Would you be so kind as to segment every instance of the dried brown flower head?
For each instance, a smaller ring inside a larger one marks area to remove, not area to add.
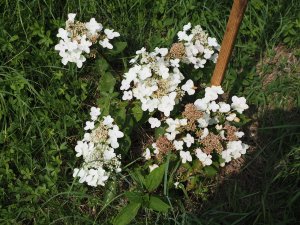
[[[101,142],[105,142],[107,140],[108,136],[108,130],[107,126],[103,125],[101,122],[100,125],[95,129],[91,132],[91,140],[95,143]]]
[[[171,58],[176,58],[180,59],[184,58],[185,54],[185,47],[183,43],[174,43],[171,47],[170,52],[169,50],[168,57]]]
[[[234,126],[229,125],[225,125],[224,128],[225,131],[226,129],[226,136],[227,140],[232,141],[237,141],[238,139],[238,138],[235,134],[236,131],[237,133],[237,128]]]
[[[76,23],[70,23],[67,25],[67,29],[71,34],[71,39],[74,40],[75,40],[79,41],[79,37],[83,35],[86,35],[87,33],[87,29],[85,25],[86,24],[78,21],[74,22]]]
[[[222,139],[221,136],[213,134],[214,133],[209,133],[204,139],[200,140],[200,142],[204,147],[203,146],[203,151],[207,154],[209,154],[213,152],[213,150],[216,150],[220,155],[223,150],[223,147],[220,140]]]
[[[168,95],[170,86],[170,82],[164,79],[161,79],[157,81],[157,85],[158,87],[157,91],[154,92],[153,95],[155,98],[161,98],[163,96]]]
[[[165,136],[163,136],[159,137],[156,141],[156,145],[159,150],[159,154],[157,155],[158,159],[160,159],[169,152],[175,149],[173,145]]]
[[[190,103],[190,104],[185,105],[185,109],[183,113],[182,112],[183,117],[187,118],[188,122],[187,126],[186,127],[187,131],[195,131],[196,129],[196,121],[202,117],[204,113],[198,110],[197,109],[195,105]]]

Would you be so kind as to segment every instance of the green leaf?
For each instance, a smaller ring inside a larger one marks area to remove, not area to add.
[[[150,196],[150,200],[149,207],[150,208],[156,211],[166,213],[170,207],[170,206],[163,201],[158,197],[152,196]]]
[[[114,55],[118,54],[122,52],[123,52],[123,51],[127,46],[127,42],[117,42],[113,44],[114,48],[109,52],[109,54]]]
[[[131,202],[133,203],[130,203],[122,209],[119,213],[115,218],[113,222],[114,225],[126,225],[130,223],[135,217],[136,216],[141,205],[141,203]]]
[[[133,115],[137,122],[138,122],[142,119],[143,115],[143,110],[141,109],[141,105],[139,104],[135,104],[135,105],[132,109],[132,111]]]
[[[146,177],[145,181],[145,185],[148,191],[151,192],[155,190],[161,183],[162,182],[165,170],[165,164],[162,165],[155,169],[148,175]]]
[[[106,205],[110,204],[110,203],[116,195],[117,182],[116,177],[112,177],[114,178],[106,185],[106,189],[104,199],[104,204]]]
[[[134,169],[134,171],[130,171],[130,173],[129,173],[132,179],[136,182],[141,185],[144,185],[145,183],[145,179],[141,172],[141,168],[138,168]]]
[[[108,62],[103,58],[101,58],[97,60],[96,61],[95,65],[96,71],[100,71],[101,73],[102,74],[103,74],[108,70],[109,66]]]
[[[125,137],[121,138],[120,142],[120,146],[119,148],[122,153],[123,154],[125,155],[129,150],[131,146],[131,137],[129,135],[128,136],[126,132],[124,132],[124,136]]]
[[[155,129],[155,138],[158,139],[158,138],[166,133],[165,128],[166,130],[166,128],[162,126]]]
[[[109,112],[111,100],[111,99],[109,95],[107,96],[101,96],[100,99],[98,99],[97,103],[100,107],[101,105],[101,114],[104,116],[109,114]]]
[[[104,92],[113,93],[115,84],[116,84],[116,80],[114,76],[109,72],[107,72],[103,74],[100,80],[99,89],[100,87],[100,92]]]
[[[143,197],[142,193],[138,192],[127,191],[126,193],[125,191],[125,196],[128,198],[130,202],[141,203],[143,202]]]
[[[127,102],[122,102],[118,103],[114,110],[113,111],[112,113],[111,111],[113,118],[114,116],[115,121],[119,126],[122,129],[126,121],[126,108]]]
[[[205,166],[207,167],[203,167],[205,168],[203,169],[206,175],[210,177],[215,175],[217,172],[216,168],[212,166]]]

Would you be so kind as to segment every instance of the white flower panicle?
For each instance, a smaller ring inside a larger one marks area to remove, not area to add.
[[[77,67],[81,68],[83,64],[86,60],[86,55],[95,56],[91,52],[90,47],[98,42],[103,48],[113,49],[113,45],[109,41],[121,35],[113,30],[107,29],[103,30],[102,24],[97,22],[95,18],[91,18],[89,22],[84,23],[79,21],[75,21],[76,14],[70,13],[67,20],[65,29],[59,28],[57,35],[60,39],[59,43],[55,46],[55,50],[59,51],[59,54],[62,58],[61,62],[65,65],[69,62],[76,63]]]
[[[81,183],[85,182],[91,186],[104,186],[106,182],[109,178],[112,173],[117,173],[121,171],[121,156],[116,153],[115,149],[119,147],[118,139],[124,136],[123,132],[119,131],[119,127],[114,123],[114,119],[109,115],[100,118],[101,112],[100,108],[92,107],[90,112],[91,120],[93,121],[87,121],[84,130],[88,131],[84,135],[83,140],[77,142],[77,144],[75,147],[76,157],[82,157],[84,162],[80,168],[75,168],[73,175],[75,177],[80,177],[79,182]]]
[[[121,85],[121,90],[123,90],[123,100],[130,100],[133,98],[140,100],[142,104],[142,110],[152,112],[157,109],[165,114],[165,116],[169,116],[177,101],[184,95],[184,91],[180,89],[180,84],[184,78],[178,67],[178,62],[171,62],[167,57],[168,49],[164,48],[156,48],[154,52],[147,52],[144,47],[136,52],[136,57],[131,60],[132,66],[127,73],[124,74],[124,78]],[[191,86],[187,86],[187,90],[189,94],[194,94]]]
[[[244,133],[239,130],[234,122],[239,120],[239,116],[248,106],[244,97],[239,98],[236,96],[232,96],[232,104],[228,104],[222,101],[218,101],[219,95],[225,93],[220,86],[212,86],[206,88],[204,98],[196,100],[194,104],[187,104],[183,113],[181,119],[168,118],[164,121],[166,125],[164,137],[152,145],[152,147],[147,148],[144,154],[146,160],[157,159],[157,163],[161,162],[162,153],[167,154],[166,152],[172,150],[176,152],[180,158],[183,164],[195,160],[199,160],[203,167],[212,165],[215,160],[222,166],[234,159],[241,157],[249,147],[239,139],[243,137]],[[149,121],[152,128],[162,125],[158,119],[150,118]],[[154,154],[154,150],[160,154]],[[218,155],[218,157],[213,157],[213,155]],[[222,162],[219,161],[220,157]],[[155,150],[153,147],[155,144]]]
[[[211,37],[205,32],[199,24],[192,29],[191,23],[189,23],[183,27],[183,30],[177,33],[178,39],[180,42],[184,44],[185,48],[185,53],[182,59],[182,63],[193,64],[195,69],[203,68],[208,60],[212,61],[215,63],[217,59],[220,46],[215,38]]]
[[[124,78],[122,81],[121,90],[123,90],[123,100],[130,100],[134,98],[140,100],[142,104],[142,110],[152,112],[157,109],[159,111],[163,112],[165,116],[169,116],[174,107],[185,94],[194,95],[196,89],[192,80],[187,80],[184,85],[182,83],[185,78],[179,69],[180,67],[180,63],[193,64],[195,68],[203,68],[207,60],[215,61],[219,47],[219,46],[215,38],[208,37],[208,35],[199,25],[191,30],[191,25],[189,22],[178,34],[179,43],[175,43],[169,50],[166,48],[155,48],[153,52],[147,52],[145,48],[136,51],[136,56],[129,62],[133,64],[128,72],[124,74]],[[187,34],[188,32],[192,34]]]

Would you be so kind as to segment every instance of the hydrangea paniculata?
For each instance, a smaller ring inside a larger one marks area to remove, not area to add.
[[[219,95],[225,93],[220,86],[206,87],[204,97],[196,100],[193,104],[189,104],[185,105],[185,109],[180,118],[168,118],[164,121],[166,129],[164,135],[158,138],[153,146],[146,149],[148,153],[144,154],[146,160],[150,160],[154,163],[158,165],[162,162],[163,157],[170,152],[177,154],[183,164],[197,160],[201,163],[202,167],[213,165],[214,160],[222,166],[234,159],[241,157],[245,153],[249,146],[240,140],[243,137],[244,133],[240,131],[235,122],[240,121],[239,117],[248,106],[244,97],[240,98],[233,96],[231,105],[221,101],[218,101]]]
[[[93,58],[95,53],[92,53],[90,47],[94,44],[98,43],[104,48],[112,49],[113,45],[109,41],[121,35],[119,33],[109,29],[103,29],[102,24],[97,22],[95,18],[91,18],[89,22],[84,23],[79,21],[75,21],[76,14],[70,13],[67,20],[65,29],[59,28],[57,35],[60,39],[59,43],[55,46],[55,50],[59,51],[59,54],[62,58],[61,62],[65,65],[69,62],[76,63],[77,67],[81,68],[83,64],[86,60],[86,54]]]
[[[190,22],[182,28],[184,30],[177,32],[179,43],[176,43],[178,47],[180,44],[184,46],[184,53],[181,53],[181,62],[189,64],[193,64],[195,69],[203,68],[208,60],[212,61],[215,63],[217,59],[220,46],[217,41],[215,37],[209,37],[208,33],[199,25],[196,25],[193,29]]]
[[[184,78],[184,77],[178,68],[169,62],[171,61],[167,59],[168,49],[164,48],[156,48],[154,52],[147,52],[145,48],[143,48],[136,52],[137,56],[130,62],[134,64],[125,75],[122,81],[121,90],[123,90],[123,100],[130,100],[133,98],[140,100],[142,105],[142,110],[152,112],[156,109],[164,113],[165,116],[169,116],[177,101],[181,99],[185,92],[189,94],[194,94],[193,89],[193,82],[190,80],[185,90],[181,89],[180,85]]]
[[[215,38],[208,37],[208,35],[199,25],[191,30],[191,25],[190,23],[184,26],[183,30],[178,33],[179,42],[173,44],[170,50],[166,48],[157,48],[152,52],[147,52],[145,48],[138,50],[135,57],[129,62],[133,64],[128,72],[124,74],[124,78],[122,81],[121,90],[123,90],[123,100],[130,100],[134,98],[140,100],[142,106],[142,110],[152,112],[157,110],[164,113],[164,115],[168,117],[176,104],[180,101],[185,94],[194,95],[196,89],[192,80],[186,80],[180,70],[180,63],[190,64],[194,64],[194,68],[203,68],[207,60],[215,61],[219,47],[219,46]],[[188,31],[192,34],[187,34]]]
[[[81,183],[85,182],[91,186],[104,186],[106,182],[109,178],[112,173],[117,173],[121,171],[121,156],[114,151],[119,147],[118,139],[124,136],[123,132],[120,131],[118,126],[114,124],[114,120],[111,116],[107,116],[101,117],[101,113],[100,108],[92,107],[90,112],[91,120],[86,122],[86,126],[83,128],[86,132],[83,139],[77,142],[75,149],[77,157],[82,157],[84,162],[80,168],[75,168],[73,175],[75,177],[80,177],[79,182]]]

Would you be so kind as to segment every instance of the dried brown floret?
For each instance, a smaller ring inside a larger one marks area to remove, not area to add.
[[[96,143],[99,142],[105,142],[107,140],[108,136],[108,130],[107,126],[106,126],[101,123],[100,124],[97,128],[93,130],[91,134],[91,138],[92,142]]]
[[[183,116],[189,120],[195,121],[195,120],[199,119],[203,116],[203,112],[199,111],[195,105],[190,103],[190,104],[185,105],[185,109],[183,113],[182,114]]]
[[[95,35],[92,35],[88,37],[90,41],[94,44],[98,41],[99,37],[99,35],[97,34],[93,34]]]
[[[72,40],[76,40],[79,41],[78,38],[79,37],[83,35],[86,35],[87,33],[87,29],[85,25],[86,24],[78,21],[77,22],[68,24],[67,30],[70,32],[71,32],[71,38]]]
[[[157,81],[157,85],[158,87],[157,92],[156,90],[153,94],[153,97],[158,98],[162,97],[163,96],[168,95],[170,86],[170,84],[167,80],[163,79],[161,79]]]
[[[162,157],[164,155],[168,154],[168,152],[173,150],[175,149],[173,145],[165,136],[162,136],[158,138],[156,142],[156,145],[159,150],[159,154],[158,154],[159,156],[157,157]]]
[[[209,154],[213,152],[213,150],[215,150],[219,153],[221,153],[223,151],[223,147],[220,140],[221,140],[221,136],[213,134],[214,133],[209,133],[204,139],[200,140],[200,142],[204,147],[203,146],[203,151],[207,154]]]
[[[185,57],[185,47],[183,43],[174,43],[171,47],[170,52],[169,50],[168,57],[171,58],[176,58],[181,59]]]
[[[232,141],[237,141],[238,139],[238,138],[235,134],[236,131],[237,133],[237,128],[234,126],[229,125],[225,125],[224,128],[225,131],[226,129],[226,136],[227,140]]]
[[[96,49],[92,49],[89,54],[89,57],[92,58],[96,58],[97,54],[97,50]]]
[[[202,130],[197,130],[195,133],[196,137],[200,138],[202,136],[203,132]]]
[[[188,121],[188,123],[186,127],[187,129],[187,131],[195,131],[197,126],[196,125],[196,121],[202,117],[203,116],[203,112],[199,111],[194,104],[187,104],[186,106],[185,104],[185,109],[183,113],[182,112],[183,117],[185,117]]]

